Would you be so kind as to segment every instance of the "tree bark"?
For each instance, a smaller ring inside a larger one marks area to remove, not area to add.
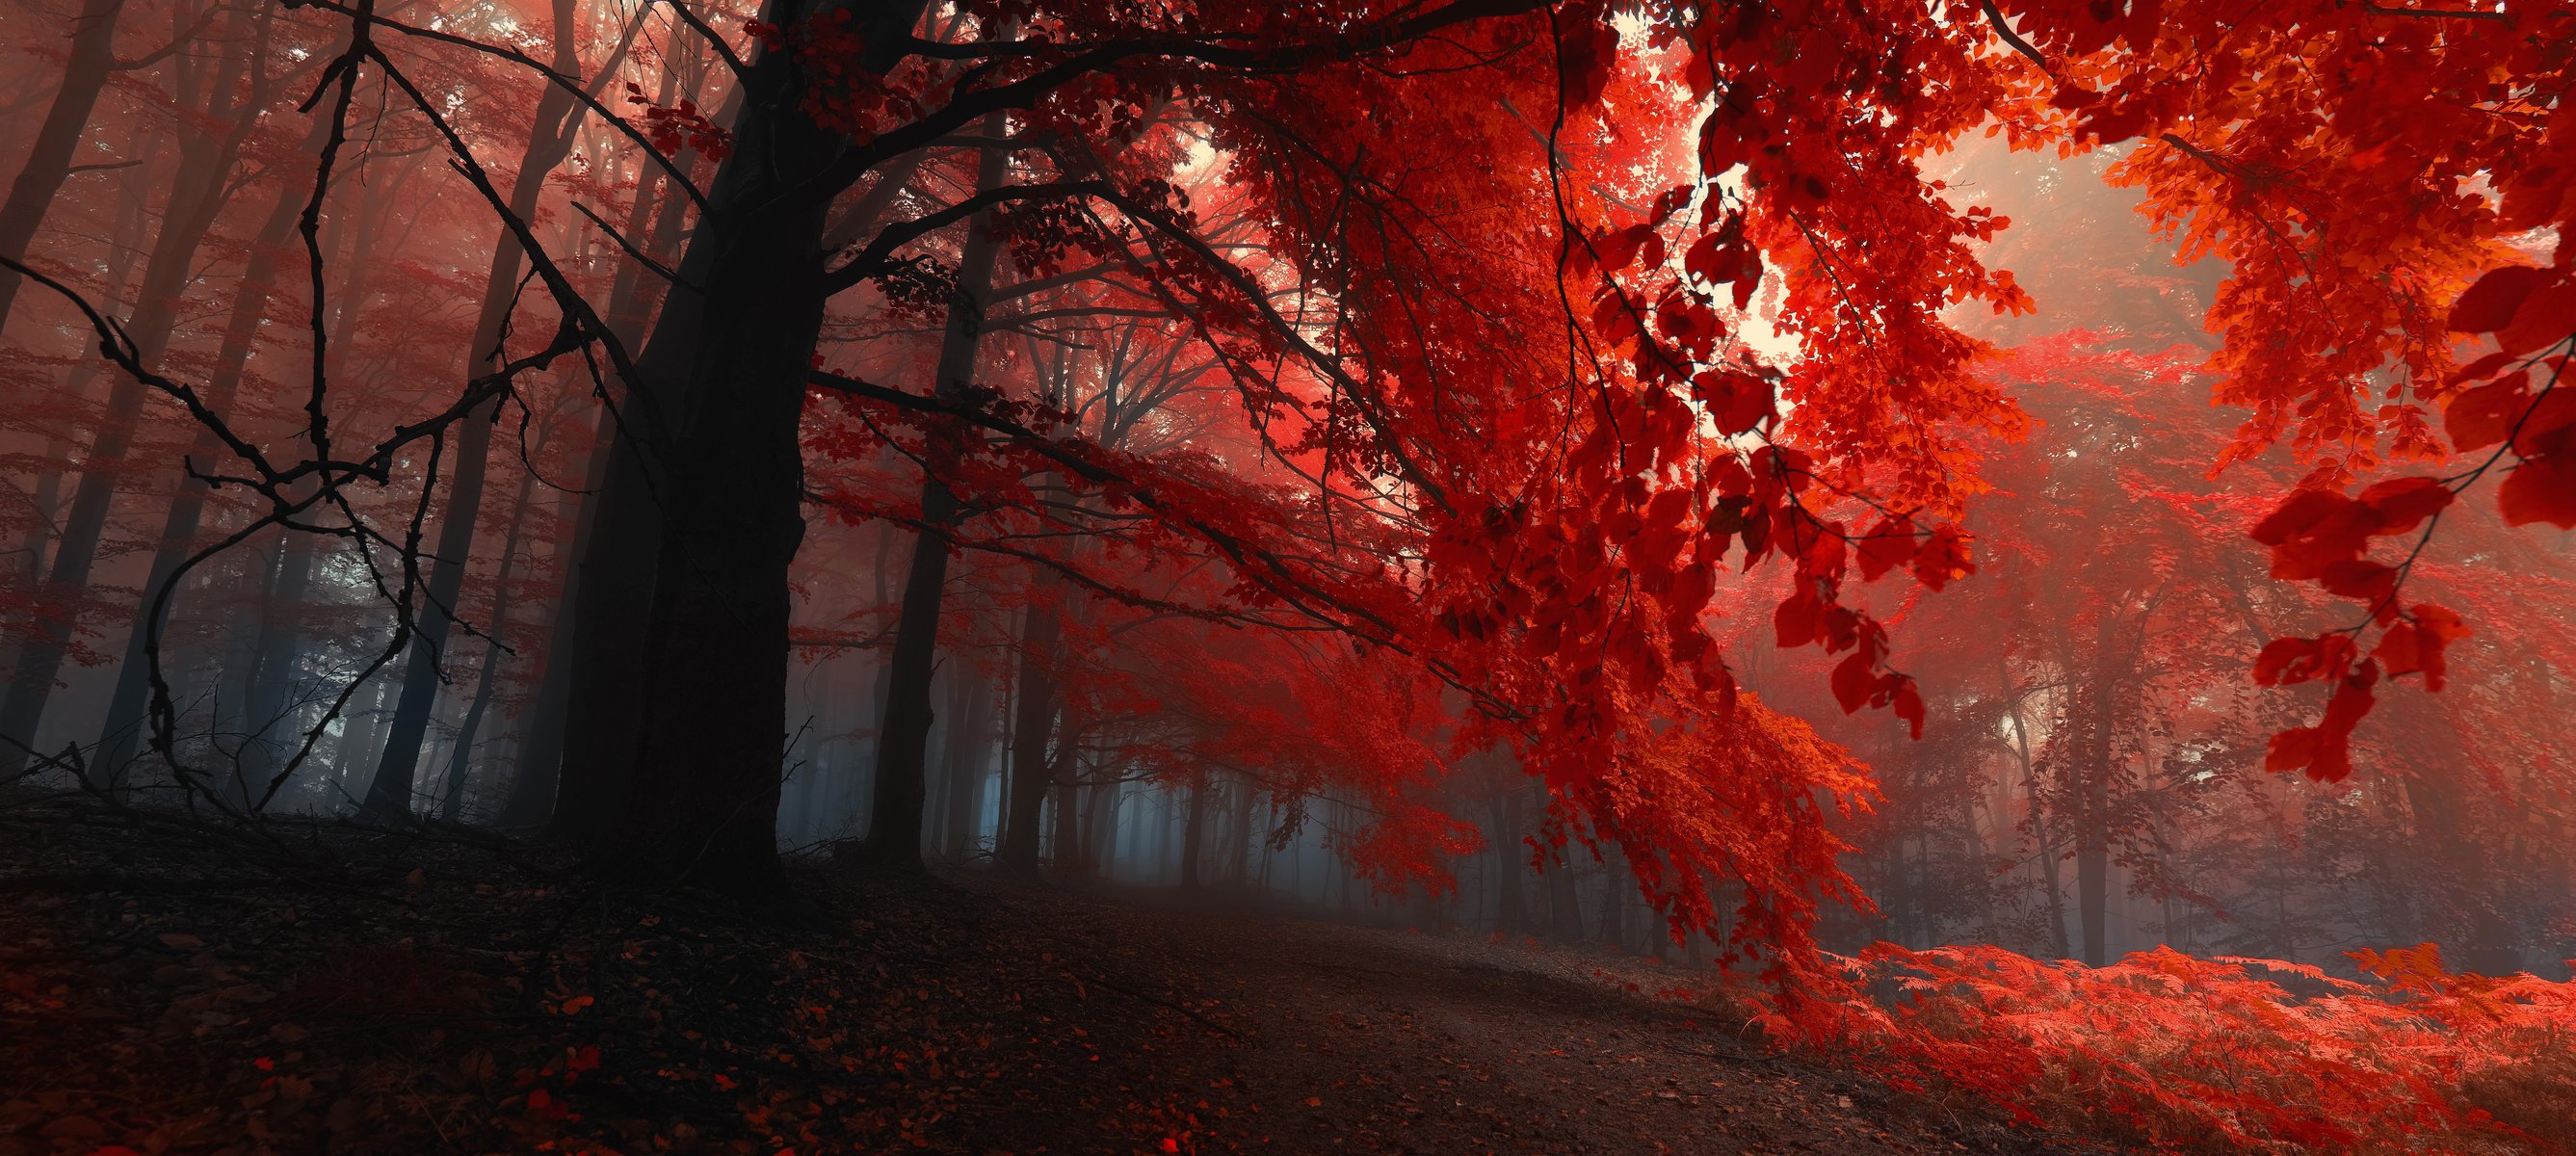
[[[653,432],[650,468],[662,482],[657,512],[650,489],[633,489],[631,518],[660,516],[651,569],[650,612],[641,620],[640,696],[596,715],[640,719],[614,760],[632,753],[611,814],[585,859],[593,873],[630,882],[702,884],[738,898],[760,900],[784,892],[776,844],[789,653],[789,569],[803,535],[800,419],[824,309],[826,199],[794,195],[843,153],[846,139],[813,123],[803,111],[797,67],[786,53],[764,53],[744,76],[745,114],[679,272],[703,293],[675,289],[641,371],[653,393],[667,390],[661,370],[680,370],[669,427]],[[602,617],[584,586],[584,632],[632,632],[639,622]],[[777,0],[763,18],[790,24],[808,14],[799,4]],[[622,684],[575,680],[575,705]],[[576,726],[567,752],[588,760]],[[564,789],[574,787],[576,759],[566,758]],[[594,769],[615,777],[615,762]]]
[[[486,640],[474,693],[451,745],[440,817],[451,822],[460,821],[473,742],[493,697],[509,619],[513,570],[533,492],[535,471],[523,471],[508,523],[508,529],[494,579],[494,595],[490,618],[490,638]]]
[[[1199,771],[1192,779],[1189,787],[1190,795],[1184,828],[1179,870],[1179,886],[1185,891],[1197,891],[1202,887],[1201,862],[1204,856],[1205,836],[1210,784],[1207,772]]]
[[[48,112],[0,211],[0,254],[24,261],[42,220],[71,173],[74,154],[105,85],[116,66],[113,50],[115,28],[124,0],[85,0],[74,26],[65,69]],[[0,326],[4,326],[23,281],[15,272],[0,269]]]
[[[890,659],[890,687],[873,780],[870,827],[861,857],[881,867],[911,872],[921,870],[926,745],[933,717],[930,686],[947,565],[952,546],[947,531],[957,524],[965,511],[937,467],[942,461],[934,449],[921,492],[923,529],[916,539]],[[934,381],[936,397],[952,404],[966,404],[973,396],[979,353],[1000,245],[992,234],[990,213],[977,213],[967,223]],[[1009,154],[1005,148],[989,147],[980,152],[977,191],[999,187],[1008,177]],[[999,114],[988,119],[984,131],[997,137],[1007,126]]]
[[[1082,837],[1082,792],[1079,785],[1078,734],[1074,713],[1069,701],[1059,713],[1058,735],[1049,770],[1054,800],[1054,833],[1051,860],[1055,875],[1062,880],[1078,879],[1088,874]]]
[[[1010,760],[1009,805],[1003,826],[1002,843],[997,859],[1004,869],[1029,878],[1035,876],[1040,855],[1040,815],[1050,779],[1048,741],[1057,712],[1055,670],[1060,632],[1059,609],[1049,601],[1052,592],[1042,587],[1026,612],[1021,646]]]
[[[118,671],[95,764],[103,769],[113,783],[120,783],[146,729],[151,667],[150,642],[164,618],[155,615],[156,605],[166,616],[167,602],[160,594],[195,548],[208,492],[192,478],[182,478],[168,511]],[[252,240],[249,258],[234,292],[233,306],[220,340],[215,364],[207,379],[205,403],[218,414],[231,413],[261,325],[282,275],[284,251],[305,200],[304,191],[280,181],[280,190],[268,216]],[[203,466],[218,460],[225,449],[211,430],[200,430],[191,447],[189,459]],[[325,138],[317,131],[307,142],[317,147]],[[263,721],[254,717],[246,720],[255,727]]]
[[[211,121],[232,120],[224,135],[194,134],[183,137],[171,194],[142,279],[138,304],[129,332],[139,364],[156,365],[168,347],[184,293],[194,276],[194,257],[233,188],[231,169],[265,96],[264,62],[270,19],[262,17],[255,35],[238,35],[208,90],[215,94],[204,110]],[[77,627],[76,610],[87,591],[115,495],[116,474],[130,452],[148,390],[140,380],[120,370],[111,388],[96,437],[87,453],[53,563],[48,569],[45,600],[67,612],[42,624],[21,654],[6,699],[0,701],[0,734],[18,741],[0,745],[0,779],[22,770],[26,756],[20,744],[32,745]],[[234,82],[246,59],[257,78],[240,106],[233,103]]]
[[[946,751],[947,807],[944,853],[952,860],[963,861],[974,858],[981,808],[981,791],[988,760],[992,712],[991,694],[983,682],[962,668],[954,673],[950,695],[950,736]]]
[[[457,430],[452,478],[422,603],[415,613],[416,633],[410,641],[400,695],[379,766],[366,794],[365,813],[381,821],[410,817],[422,740],[443,679],[440,667],[472,550],[486,479],[492,430],[500,412],[498,397],[466,415]],[[561,85],[548,84],[538,103],[509,200],[509,213],[523,221],[532,218],[549,172],[569,153],[583,109]],[[519,277],[525,254],[515,235],[505,230],[495,243],[469,353],[469,378],[506,360],[500,349],[516,301]],[[567,76],[579,75],[580,63],[573,36],[578,22],[575,0],[553,0],[553,69]]]

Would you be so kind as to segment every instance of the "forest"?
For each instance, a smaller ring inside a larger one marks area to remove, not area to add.
[[[2564,0],[660,0],[0,0],[0,1017],[0,1156],[306,1152],[819,1153],[2576,1153],[2576,575],[2576,200],[2576,5]]]

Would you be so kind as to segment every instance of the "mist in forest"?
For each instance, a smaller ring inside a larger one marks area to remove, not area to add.
[[[2341,1027],[2243,1044],[2262,1012],[2370,989],[2433,1024],[2474,1003],[2529,1028],[2576,1006],[2576,779],[2562,762],[2576,682],[2576,470],[2559,459],[2571,281],[2537,129],[2409,126],[2368,81],[2171,79],[2172,42],[2271,52],[2194,14],[2033,3],[1847,18],[1804,6],[1357,4],[1336,15],[1052,4],[0,0],[0,165],[0,802],[32,833],[12,870],[121,888],[97,831],[125,831],[187,869],[298,845],[414,905],[480,861],[549,864],[543,885],[477,878],[455,917],[515,927],[514,903],[716,903],[791,927],[868,925],[759,956],[954,950],[1057,967],[1064,936],[1350,936],[1345,971],[1522,967],[1747,1024],[1788,1047],[1884,1035],[1875,1074],[2116,1143],[2257,1145],[2351,1116],[2307,1067],[2253,1107],[2181,1108],[2219,1080],[2164,1055],[2115,1111],[1982,1080],[1938,1002],[1973,988],[2056,993],[2058,1023],[2132,997],[2266,1055],[2380,1054]],[[2505,1068],[2500,1044],[2425,1093],[2398,1061],[2353,1061],[2427,1114],[2531,1142],[2576,1096],[2576,1069]],[[2485,26],[2551,18],[2477,1],[2403,33],[2421,65],[2494,76],[2501,126],[2555,117],[2567,76]],[[597,1044],[520,1070],[505,1149],[572,1136]],[[1174,1098],[1140,1103],[1087,1151],[1217,1151],[1224,1128]],[[531,965],[509,1000],[569,1021],[588,989]],[[1136,1012],[1214,1039],[1247,1031],[1155,986]],[[2142,1043],[2020,1034],[2039,1068]],[[244,1014],[264,1065],[309,1034],[284,1012]],[[348,1003],[325,973],[273,984],[289,1009]],[[54,1125],[52,1100],[0,1112],[0,1149]],[[134,1151],[92,1111],[50,1150]],[[466,963],[369,964],[425,993]],[[2328,6],[2354,37],[2387,34],[2387,12]],[[1530,994],[1513,1015],[1580,1018],[1589,1006]],[[1626,1150],[1588,1131],[1550,1150]]]

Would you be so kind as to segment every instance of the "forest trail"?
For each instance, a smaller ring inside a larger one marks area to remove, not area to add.
[[[44,808],[0,823],[0,1156],[101,1152],[588,1152],[1297,1153],[1914,1153],[2067,1151],[2065,1146],[1805,1061],[1762,1054],[1693,1005],[1631,993],[1663,969],[1585,952],[1145,903],[1006,885],[984,876],[892,880],[809,865],[797,881],[811,905],[785,926],[685,896],[607,890],[576,882],[543,853],[487,839],[284,826],[259,841],[156,820],[139,829]]]
[[[1213,1020],[1243,1033],[1237,1047],[1210,1047],[1191,1058],[1231,1077],[1258,1112],[1245,1127],[1212,1129],[1208,1139],[1247,1149],[1295,1152],[1521,1153],[1784,1153],[2037,1152],[2053,1150],[2043,1138],[1978,1119],[1960,1120],[1864,1078],[1767,1052],[1686,999],[1691,974],[1654,963],[1537,943],[1351,926],[1290,917],[1147,909],[1096,901],[1087,915],[1118,940],[1160,939],[1164,974],[1188,976]]]

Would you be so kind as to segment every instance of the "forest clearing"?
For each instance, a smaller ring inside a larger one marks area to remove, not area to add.
[[[2576,4],[2565,0],[1301,0],[0,0],[0,813],[0,1156],[204,1152],[2068,1152],[2576,1155],[2576,392],[2557,392],[2576,345]]]

